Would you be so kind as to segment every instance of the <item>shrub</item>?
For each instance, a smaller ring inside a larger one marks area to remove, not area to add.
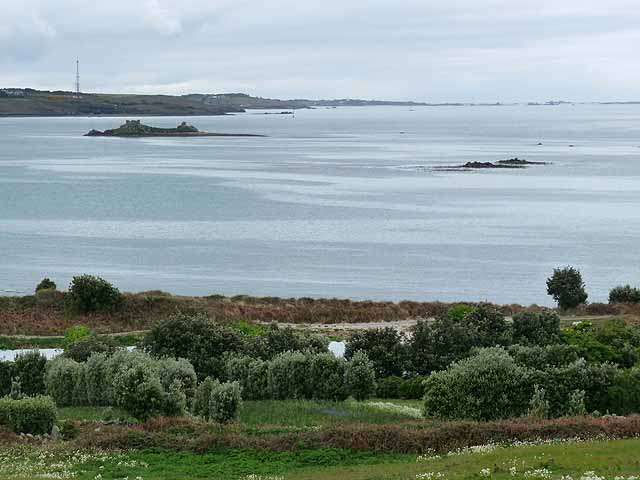
[[[463,317],[462,322],[468,329],[471,332],[475,347],[492,347],[500,345],[508,345],[511,340],[511,334],[509,325],[506,321],[504,314],[498,310],[495,306],[484,303],[479,305]]]
[[[182,359],[172,359],[168,358],[159,360],[159,373],[161,382],[164,388],[168,392],[176,387],[176,381],[180,391],[185,395],[185,401],[190,405],[193,400],[195,394],[197,383],[197,377],[193,366],[188,360]]]
[[[517,364],[513,358],[503,349],[490,348],[478,351],[473,357],[454,363],[445,371],[432,373],[425,383],[425,415],[450,419],[467,419],[486,420],[507,418],[522,415],[526,410],[528,402],[533,392],[527,369]]]
[[[117,309],[122,304],[122,296],[118,289],[105,280],[99,277],[88,275],[81,275],[83,276],[73,277],[67,294],[65,300],[70,309],[80,313],[85,313],[107,311],[111,311]]]
[[[92,354],[100,353],[111,354],[115,352],[118,348],[114,340],[110,337],[104,336],[90,335],[90,336],[82,338],[72,343],[66,347],[63,355],[78,362],[86,362]]]
[[[211,377],[207,377],[199,384],[196,390],[192,410],[194,415],[201,417],[206,420],[209,420],[210,412],[210,404],[211,394],[215,386],[220,383],[216,380],[212,379]]]
[[[373,365],[377,376],[381,378],[389,376],[401,376],[405,371],[407,355],[407,349],[404,343],[405,338],[403,334],[390,327],[376,329],[366,330],[354,333],[348,340],[346,344],[345,357],[348,360],[352,358],[356,352],[361,351],[365,353]]]
[[[618,303],[633,303],[635,304],[640,303],[640,289],[631,287],[630,285],[626,285],[622,286],[617,286],[612,289],[609,294],[609,304]]]
[[[583,390],[574,390],[571,394],[568,401],[567,412],[567,416],[578,416],[587,414],[585,399],[587,393]]]
[[[90,328],[85,325],[76,325],[66,330],[64,339],[65,347],[67,347],[73,344],[90,336],[91,332]]]
[[[581,274],[578,270],[568,265],[567,267],[554,269],[553,275],[547,281],[547,293],[552,296],[560,308],[564,310],[574,308],[586,302],[588,295],[585,290]]]
[[[404,380],[400,377],[394,376],[390,376],[378,380],[376,386],[376,391],[375,393],[376,397],[386,399],[395,399],[400,398],[400,389],[404,382]]]
[[[336,358],[332,353],[324,353],[320,354],[310,355],[308,370],[308,382],[307,391],[311,393],[311,398],[325,400],[342,401],[346,399],[349,395],[345,385],[346,361],[342,358]]]
[[[113,378],[113,390],[115,405],[121,407],[137,419],[145,421],[154,416],[164,414],[167,401],[165,391],[155,368],[149,368],[148,362],[136,360],[125,367],[117,370]]]
[[[242,400],[241,395],[241,388],[237,382],[218,383],[213,385],[210,398],[209,407],[209,420],[219,423],[227,423],[236,419],[240,409]]]
[[[251,357],[234,355],[229,357],[226,362],[226,378],[232,381],[236,381],[241,385],[243,399],[248,400],[265,400],[271,397],[269,390],[268,378],[269,362]]]
[[[421,376],[417,376],[412,378],[403,380],[400,386],[399,391],[399,397],[405,399],[423,399],[425,392],[425,385],[426,377]]]
[[[225,353],[242,352],[243,342],[239,334],[216,325],[207,317],[203,315],[190,316],[182,314],[178,314],[156,324],[147,335],[144,342],[145,350],[158,357],[184,358],[191,362],[199,378],[210,376],[220,379],[224,374]]]
[[[57,416],[56,407],[54,402],[50,397],[42,396],[36,396],[16,400],[6,397],[0,399],[0,424],[5,425],[12,429],[15,433],[36,434],[43,434],[51,432]]]
[[[560,318],[556,313],[548,310],[536,312],[523,312],[514,316],[512,325],[513,337],[513,343],[528,345],[537,345],[539,346],[558,343],[561,337]]]
[[[87,405],[87,393],[85,371],[84,365],[70,359],[63,357],[59,357],[48,363],[46,371],[45,380],[47,394],[53,398],[57,405],[61,407],[70,406]]]
[[[45,394],[45,382],[44,384],[45,369],[47,361],[45,357],[36,351],[21,354],[17,356],[14,363],[14,374],[19,379],[22,393],[27,396],[33,396]]]
[[[105,406],[110,404],[107,385],[108,385],[106,378],[107,374],[107,365],[108,355],[104,353],[93,353],[88,359],[86,363],[86,370],[85,374],[87,395],[87,403],[92,406]]]
[[[53,281],[48,278],[44,278],[36,287],[35,291],[36,293],[45,290],[55,290],[57,289],[57,285]]]
[[[13,362],[4,361],[0,361],[0,397],[6,396],[11,392],[11,388],[12,380],[15,376],[15,370]]]
[[[302,399],[310,397],[308,390],[309,360],[308,356],[300,352],[285,352],[277,356],[269,363],[268,372],[268,382],[269,388],[272,398],[277,399]]]
[[[247,340],[248,344],[246,349],[252,356],[264,359],[269,360],[282,353],[289,351],[295,351],[315,353],[326,353],[328,346],[328,341],[326,337],[321,336],[298,331],[291,328],[281,328],[274,324],[267,330],[266,335],[253,337]]]
[[[619,372],[613,383],[608,389],[609,411],[621,415],[626,415],[636,412],[640,412],[640,368],[635,368]]]
[[[622,319],[610,319],[600,328],[595,328],[591,322],[579,322],[566,329],[563,333],[563,338],[565,342],[575,347],[580,355],[590,362],[606,362],[615,363],[624,367],[630,367],[636,364],[639,358],[638,351],[640,344],[640,335],[637,327],[631,327]]]
[[[361,401],[370,397],[375,391],[375,370],[373,364],[365,353],[359,351],[354,353],[348,362],[345,374],[345,385],[350,395],[356,400]]]
[[[549,418],[550,407],[549,402],[546,398],[546,394],[545,390],[537,385],[535,385],[533,395],[530,402],[530,406],[528,414],[531,417],[539,419],[545,419]]]
[[[530,346],[514,345],[508,348],[508,352],[515,360],[519,364],[532,369],[543,370],[553,367],[559,367],[568,365],[579,359],[578,351],[573,345],[554,344],[543,346]]]

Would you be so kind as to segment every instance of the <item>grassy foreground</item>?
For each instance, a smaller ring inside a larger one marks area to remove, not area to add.
[[[489,478],[498,479],[531,478],[588,480],[632,478],[640,474],[640,439],[588,442],[573,442],[503,447],[480,447],[435,457],[417,457],[413,455],[385,454],[334,449],[301,449],[294,452],[274,452],[262,450],[223,450],[201,454],[154,449],[124,452],[95,452],[67,451],[60,447],[21,447],[0,449],[0,479],[63,478],[94,479],[139,479],[178,480],[184,479],[257,480],[405,480]]]

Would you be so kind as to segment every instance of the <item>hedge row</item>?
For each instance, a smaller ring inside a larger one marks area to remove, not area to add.
[[[375,391],[375,374],[371,363],[364,354],[358,353],[349,361],[342,358],[337,358],[330,353],[319,354],[296,352],[285,352],[268,361],[245,356],[232,356],[225,363],[225,372],[228,380],[236,381],[241,385],[243,398],[249,400],[276,399],[315,399],[341,401],[351,396],[359,400],[370,397]]]
[[[15,433],[38,434],[47,434],[51,432],[57,417],[56,405],[50,397],[42,396],[28,397],[18,399],[13,399],[9,397],[0,398],[0,425],[5,425],[12,429]]]
[[[157,360],[142,352],[131,352],[124,350],[111,355],[103,354],[93,354],[85,364],[61,356],[48,363],[46,373],[46,389],[58,406],[103,406],[108,405],[121,407],[137,418],[146,419],[156,415],[182,415],[191,407],[197,383],[195,372],[192,365],[186,360],[163,359]]]

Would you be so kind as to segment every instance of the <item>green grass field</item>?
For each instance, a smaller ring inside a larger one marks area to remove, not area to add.
[[[127,453],[66,451],[60,447],[25,447],[0,450],[0,479],[62,478],[95,479],[135,479],[180,480],[185,479],[258,480],[408,480],[489,478],[496,479],[566,479],[568,475],[575,480],[628,479],[640,475],[640,439],[490,448],[421,460],[412,455],[384,454],[333,449],[298,450],[294,452],[275,452],[263,450],[238,450],[228,449],[202,454],[157,450],[132,451]]]

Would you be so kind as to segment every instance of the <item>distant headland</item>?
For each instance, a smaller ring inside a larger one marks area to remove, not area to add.
[[[201,131],[192,125],[183,122],[175,128],[162,128],[149,126],[141,123],[141,120],[128,120],[118,128],[103,131],[95,130],[91,130],[83,136],[96,137],[192,137],[262,137],[264,135],[235,133],[214,133]]]
[[[256,97],[241,93],[213,94],[191,94],[178,96],[164,95],[113,94],[91,93],[79,93],[64,91],[47,91],[24,88],[0,88],[0,117],[59,116],[206,116],[241,113],[251,109],[263,110],[276,109],[289,112],[293,110],[328,107],[384,105],[407,106],[427,105],[423,103],[349,99],[329,100],[309,100],[303,99],[285,100]]]

